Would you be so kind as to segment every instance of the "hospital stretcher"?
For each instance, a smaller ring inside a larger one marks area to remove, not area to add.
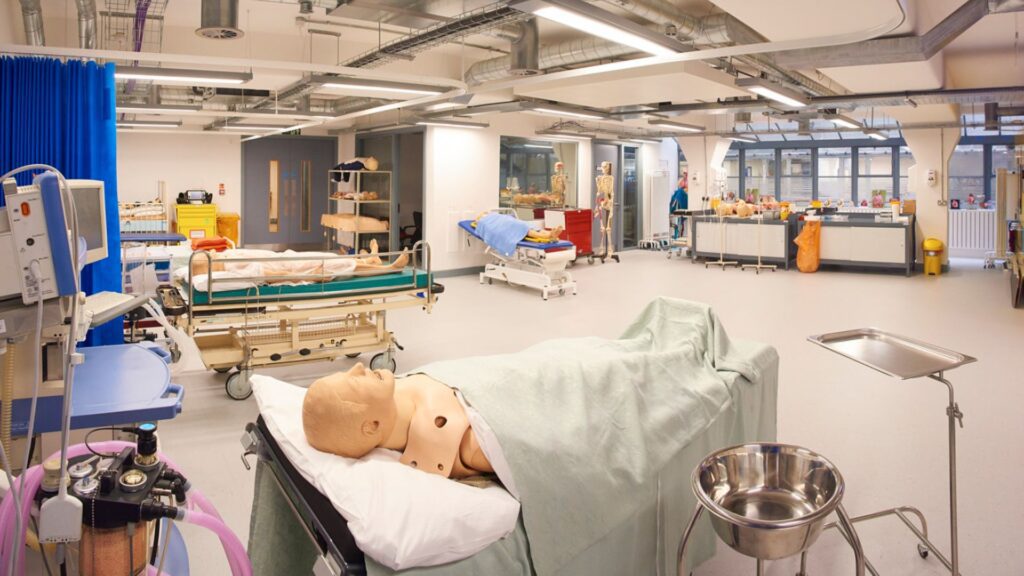
[[[512,256],[506,257],[489,247],[484,252],[491,257],[491,262],[487,263],[484,271],[480,273],[480,283],[491,283],[495,280],[503,281],[511,285],[521,285],[541,291],[543,299],[547,300],[550,293],[557,291],[561,295],[570,290],[573,295],[577,295],[577,285],[571,274],[566,269],[576,258],[576,246],[570,242],[560,240],[553,242],[542,243],[523,240],[517,243],[516,249]],[[482,241],[470,220],[459,221],[459,227],[473,238]]]
[[[223,373],[234,371],[226,378],[225,389],[230,397],[241,401],[252,394],[249,376],[256,367],[336,359],[342,356],[353,358],[365,352],[377,352],[369,363],[373,369],[396,369],[395,351],[402,348],[386,325],[387,311],[418,306],[429,313],[444,287],[432,281],[429,244],[422,242],[413,247],[409,266],[399,272],[372,276],[356,276],[343,279],[327,278],[320,274],[265,277],[220,277],[214,272],[203,289],[197,289],[190,274],[196,259],[205,259],[212,269],[212,255],[200,250],[190,257],[187,276],[177,279],[174,286],[159,289],[165,314],[194,339],[207,368]],[[322,263],[324,256],[283,258],[219,258],[218,262],[302,261]],[[249,283],[247,288],[223,290],[216,287],[240,282]],[[360,255],[336,255],[337,259],[356,258]],[[400,253],[381,253],[385,260]]]

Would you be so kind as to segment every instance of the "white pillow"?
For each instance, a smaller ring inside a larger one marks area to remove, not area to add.
[[[361,550],[378,562],[395,570],[449,563],[469,557],[510,533],[515,527],[520,507],[518,501],[499,486],[477,488],[413,469],[398,462],[399,453],[377,448],[362,459],[355,460],[321,452],[311,447],[306,441],[302,425],[302,404],[307,389],[261,375],[254,375],[251,380],[260,411],[270,431],[290,461],[308,481],[327,497],[348,522],[348,527]]]

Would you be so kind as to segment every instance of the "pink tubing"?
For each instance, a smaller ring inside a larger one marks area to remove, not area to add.
[[[203,527],[215,533],[220,539],[234,576],[252,576],[251,564],[244,547],[233,532],[218,518],[204,512],[192,510],[185,512],[182,521],[188,523]]]
[[[189,501],[197,504],[202,511],[190,510],[185,511],[185,521],[202,526],[214,532],[220,538],[233,574],[243,576],[250,576],[252,572],[251,564],[244,548],[236,536],[223,522],[215,507],[198,489],[193,488],[188,491]],[[0,504],[0,558],[10,558],[14,545],[24,548],[24,532],[10,539],[10,533],[14,518],[14,499],[6,496]],[[42,467],[37,465],[24,472],[25,482],[24,489],[21,493],[23,517],[27,519],[43,477]],[[104,452],[117,452],[127,447],[134,447],[135,443],[120,441],[108,441],[91,444],[93,450]],[[68,458],[89,454],[89,450],[82,444],[68,447]],[[170,468],[180,472],[180,468],[169,458],[159,452],[158,457]],[[23,573],[24,554],[15,572]],[[147,570],[147,574],[155,574],[156,569],[150,566]],[[49,457],[59,457],[59,452]],[[15,483],[20,485],[20,480],[16,478]]]

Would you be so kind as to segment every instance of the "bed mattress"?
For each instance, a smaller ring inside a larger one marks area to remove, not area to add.
[[[565,250],[576,246],[570,242],[562,240],[551,242],[531,242],[523,240],[517,243],[518,246],[523,247],[538,249],[546,251],[552,251]],[[475,238],[480,239],[473,226],[473,222],[469,220],[459,221],[459,226],[470,234]]]
[[[431,274],[419,269],[406,268],[403,272],[383,275],[355,277],[320,283],[288,284],[275,284],[255,286],[247,288],[213,291],[217,303],[226,303],[248,301],[256,299],[271,300],[277,297],[293,298],[304,294],[315,299],[319,293],[350,292],[356,295],[363,293],[371,294],[414,287],[426,289],[432,283]],[[193,295],[195,305],[209,304],[209,295],[205,289],[201,290],[197,287]],[[183,279],[182,283],[185,297],[189,296],[188,282]]]

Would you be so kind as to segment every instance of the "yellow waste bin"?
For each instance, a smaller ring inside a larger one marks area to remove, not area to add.
[[[937,276],[941,274],[942,260],[942,254],[944,250],[944,246],[943,242],[935,238],[928,238],[923,242],[922,247],[924,254],[924,271],[925,275],[932,275]]]
[[[217,214],[217,235],[229,239],[237,246],[239,241],[239,227],[240,215],[236,213],[226,212]]]

